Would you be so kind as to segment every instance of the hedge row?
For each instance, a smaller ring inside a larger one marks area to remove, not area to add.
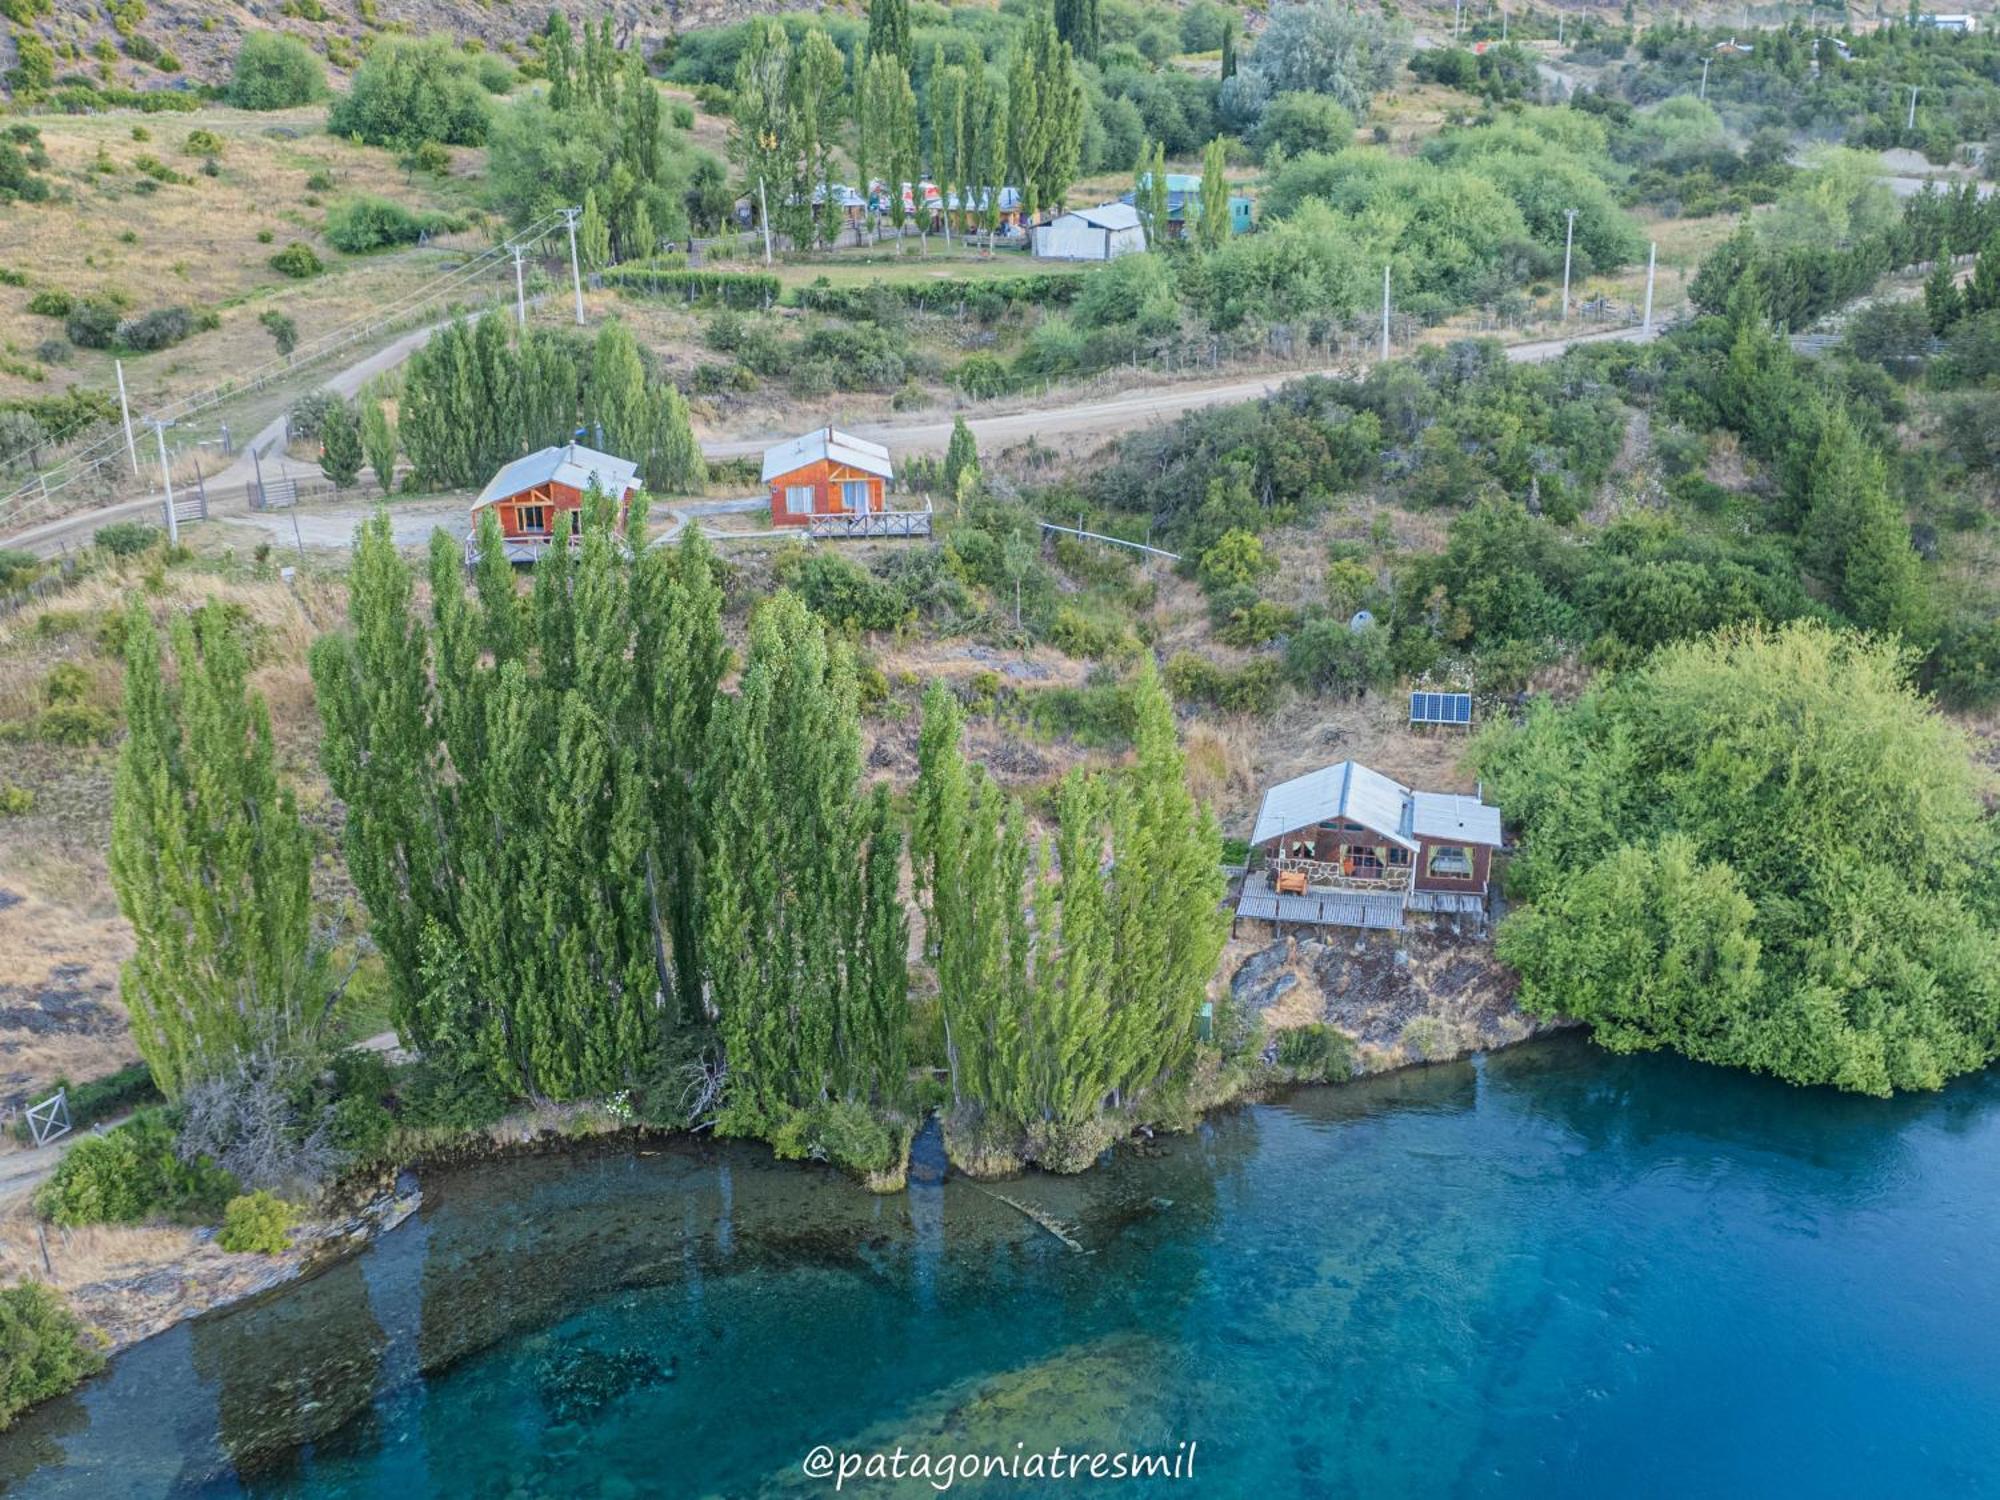
[[[727,271],[691,270],[638,263],[609,268],[600,273],[605,286],[630,294],[677,298],[685,302],[726,307],[741,310],[761,310],[778,302],[783,286],[776,275]]]
[[[996,312],[1019,305],[1052,306],[1069,304],[1081,289],[1082,277],[1073,273],[1049,272],[1014,276],[903,283],[883,282],[852,286],[812,285],[798,288],[793,295],[797,305],[805,309],[852,318],[870,317],[882,296],[891,296],[908,307],[923,310],[965,307]]]

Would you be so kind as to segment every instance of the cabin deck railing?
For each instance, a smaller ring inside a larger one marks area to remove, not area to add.
[[[928,499],[922,509],[831,513],[810,515],[806,522],[807,536],[817,539],[833,539],[930,536],[932,532],[933,511]]]
[[[1309,886],[1354,891],[1407,892],[1411,886],[1413,867],[1388,868],[1378,875],[1348,874],[1339,863],[1298,856],[1281,856],[1269,861],[1268,868],[1277,873],[1304,874]]]

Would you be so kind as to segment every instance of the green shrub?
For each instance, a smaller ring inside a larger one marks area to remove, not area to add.
[[[426,233],[461,228],[463,222],[438,214],[418,215],[396,202],[369,195],[362,195],[339,202],[329,210],[325,231],[327,241],[346,253],[358,254],[393,245],[415,243]]]
[[[477,146],[485,142],[489,117],[488,96],[478,80],[472,61],[441,37],[421,39],[385,38],[375,45],[353,77],[348,93],[339,99],[327,117],[330,133],[399,151],[409,151],[425,141]]]
[[[992,354],[972,354],[957,366],[953,373],[953,381],[966,396],[972,399],[989,399],[1005,394],[1011,384],[1005,364]]]
[[[0,784],[0,816],[15,816],[24,815],[32,810],[35,804],[35,797],[32,790],[8,782]],[[17,1127],[17,1132],[26,1132],[25,1118]]]
[[[1164,681],[1173,697],[1183,703],[1203,704],[1227,712],[1265,716],[1275,710],[1280,680],[1278,662],[1265,656],[1233,672],[1190,651],[1177,652],[1166,664]]]
[[[120,308],[108,298],[93,297],[74,303],[65,320],[65,333],[72,343],[82,348],[109,349],[116,337],[120,316]]]
[[[39,575],[42,569],[42,560],[31,553],[17,549],[0,548],[0,590],[10,590],[29,583]]]
[[[65,702],[50,707],[43,711],[35,722],[35,736],[48,743],[77,748],[109,743],[116,733],[117,721],[111,711],[88,704]]]
[[[1071,605],[1059,608],[1048,630],[1048,642],[1069,656],[1090,659],[1121,659],[1138,651],[1138,643],[1129,630],[1120,623],[1095,619]]]
[[[156,309],[138,317],[124,320],[117,325],[115,337],[118,344],[142,352],[151,352],[171,347],[186,340],[201,326],[201,320],[194,311],[186,307],[169,307]]]
[[[120,558],[128,558],[150,550],[163,534],[158,528],[146,523],[135,521],[122,521],[109,524],[96,530],[93,535],[93,541],[96,546]]]
[[[325,66],[305,41],[281,32],[253,31],[245,36],[236,58],[228,94],[229,102],[242,109],[269,110],[292,108],[326,96]]]
[[[857,1174],[881,1172],[896,1164],[897,1140],[892,1131],[862,1104],[842,1101],[818,1103],[808,1109],[794,1110],[772,1128],[768,1137],[776,1155],[787,1160],[811,1159],[829,1162]]]
[[[56,318],[66,318],[75,306],[75,300],[70,293],[56,288],[43,288],[34,293],[27,304],[27,311],[31,314]]]
[[[446,1054],[431,1055],[398,1073],[394,1085],[399,1123],[407,1128],[423,1130],[475,1131],[507,1115],[513,1102],[476,1062]]]
[[[282,1254],[291,1248],[291,1232],[302,1216],[302,1210],[263,1189],[253,1193],[232,1198],[226,1206],[221,1230],[217,1242],[223,1250],[237,1253]]]
[[[324,266],[317,254],[305,243],[293,241],[269,258],[268,263],[273,270],[293,279],[307,279],[322,273]]]
[[[1276,1063],[1300,1078],[1333,1081],[1350,1077],[1353,1069],[1353,1043],[1344,1033],[1320,1023],[1311,1023],[1298,1027],[1284,1029],[1276,1034]]]
[[[190,132],[183,143],[182,150],[187,154],[212,158],[222,154],[225,144],[222,137],[214,131],[204,128],[198,128]]]
[[[205,1157],[183,1164],[175,1152],[175,1133],[162,1110],[144,1110],[115,1130],[77,1140],[36,1195],[36,1208],[48,1221],[67,1227],[104,1222],[135,1223],[156,1214],[213,1216],[235,1190],[235,1180]]]
[[[55,1291],[33,1282],[0,1290],[0,1429],[5,1429],[20,1412],[37,1403],[63,1393],[104,1367],[105,1357],[97,1341],[86,1331]]]
[[[1391,678],[1387,632],[1378,628],[1351,629],[1347,621],[1325,619],[1310,621],[1290,638],[1284,659],[1287,675],[1302,688],[1316,692],[1358,695],[1369,688],[1385,685]]]

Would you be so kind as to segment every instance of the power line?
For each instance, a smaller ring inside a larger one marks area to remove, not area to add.
[[[505,264],[513,253],[511,246],[534,246],[563,225],[561,212],[545,215],[512,239],[479,252],[465,262],[312,339],[290,355],[274,357],[231,380],[163,404],[152,416],[180,422],[233,398],[251,393],[278,376],[294,373],[402,319],[423,306],[447,296],[458,287]],[[0,494],[0,525],[13,526],[24,520],[32,506],[48,503],[50,496],[101,471],[127,447],[121,422],[112,422],[102,436],[9,492]],[[35,446],[59,446],[102,424],[85,418]],[[3,463],[30,449],[0,456]]]

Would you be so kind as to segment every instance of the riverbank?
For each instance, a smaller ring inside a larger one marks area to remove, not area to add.
[[[1088,1128],[1043,1132],[1024,1139],[984,1135],[947,1116],[942,1140],[952,1170],[975,1181],[1003,1181],[1033,1169],[1058,1173],[1083,1172],[1132,1135],[1191,1129],[1215,1111],[1282,1096],[1300,1084],[1326,1081],[1329,1062],[1341,1081],[1498,1050],[1570,1024],[1531,1019],[1514,1008],[1514,979],[1479,931],[1442,921],[1391,933],[1331,929],[1275,934],[1257,923],[1226,948],[1212,991],[1220,1009],[1257,1026],[1254,1049],[1232,1061],[1205,1049],[1186,1095],[1140,1119],[1114,1115]],[[323,1271],[403,1222],[422,1204],[421,1176],[435,1169],[631,1144],[638,1151],[685,1133],[646,1128],[601,1107],[586,1104],[528,1109],[456,1137],[412,1136],[387,1164],[353,1175],[329,1194],[325,1210],[298,1229],[292,1249],[275,1257],[224,1252],[211,1228],[105,1225],[76,1230],[38,1229],[25,1205],[0,1225],[0,1271],[51,1282],[116,1354],[183,1321],[259,1297]],[[1304,1067],[1290,1061],[1285,1036],[1320,1028],[1340,1039],[1331,1054],[1315,1052]],[[895,1168],[861,1183],[876,1194],[902,1193],[909,1177],[910,1142],[904,1138]]]

